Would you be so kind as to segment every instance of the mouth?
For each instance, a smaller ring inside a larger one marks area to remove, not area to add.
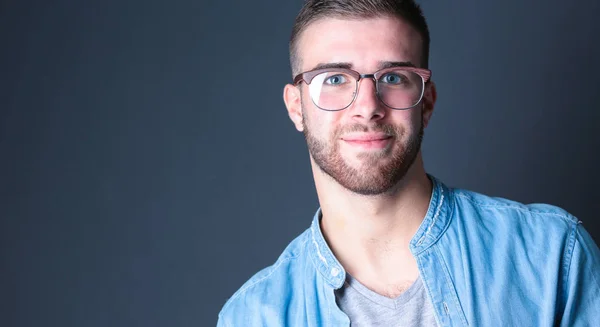
[[[367,150],[374,150],[386,148],[391,142],[392,136],[382,133],[361,133],[359,134],[351,134],[343,136],[341,139],[343,142],[353,147],[362,149]]]

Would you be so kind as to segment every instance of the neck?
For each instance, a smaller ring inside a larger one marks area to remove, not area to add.
[[[402,180],[389,193],[372,196],[359,195],[344,188],[324,173],[313,163],[313,173],[323,216],[321,223],[323,233],[329,245],[340,262],[349,273],[363,282],[378,279],[394,283],[416,279],[417,274],[416,263],[409,250],[409,243],[419,227],[427,212],[432,190],[432,185],[424,170],[420,153]]]

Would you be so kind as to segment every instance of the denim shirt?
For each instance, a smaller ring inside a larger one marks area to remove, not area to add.
[[[433,190],[427,214],[410,243],[410,249],[417,262],[421,277],[434,308],[438,326],[600,326],[600,250],[578,220],[560,208],[544,204],[523,204],[500,198],[494,198],[466,190],[451,189],[430,175],[433,182]],[[318,209],[309,228],[290,243],[275,263],[254,275],[226,302],[219,315],[218,326],[248,327],[253,326],[350,326],[350,320],[337,306],[334,291],[342,286],[346,277],[345,271],[325,241],[320,226],[321,213]]]

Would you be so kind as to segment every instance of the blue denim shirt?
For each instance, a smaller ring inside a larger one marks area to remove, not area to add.
[[[410,243],[410,249],[417,262],[419,271],[434,309],[439,326],[600,326],[600,251],[578,220],[560,208],[543,204],[526,205],[500,198],[493,198],[469,191],[449,188],[436,179],[430,176],[434,183],[431,201],[425,218]],[[218,326],[248,327],[253,326],[350,326],[349,318],[337,307],[334,291],[343,285],[346,273],[328,246],[320,229],[320,211],[317,211],[309,229],[290,243],[275,263],[259,272],[247,281],[226,303],[219,314]]]

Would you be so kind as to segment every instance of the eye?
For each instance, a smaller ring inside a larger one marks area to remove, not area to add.
[[[399,84],[403,83],[406,79],[406,77],[400,74],[396,73],[388,73],[381,77],[381,81],[388,84]]]
[[[346,80],[345,76],[341,75],[337,74],[339,75],[334,75],[327,78],[326,79],[324,82],[326,83],[324,84],[334,85],[338,85],[342,84],[346,82]]]

